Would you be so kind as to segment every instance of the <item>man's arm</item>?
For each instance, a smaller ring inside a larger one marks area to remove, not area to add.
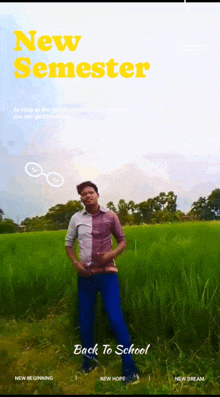
[[[90,271],[87,269],[85,267],[82,263],[78,262],[75,257],[73,248],[70,246],[65,246],[67,255],[71,261],[73,266],[73,269],[85,275],[88,274],[90,274]]]
[[[66,246],[65,249],[66,249],[66,253],[69,258],[74,266],[74,267],[78,267],[77,266],[79,262],[76,260],[73,247],[69,246]]]
[[[74,243],[77,238],[77,229],[76,224],[75,217],[73,216],[70,221],[67,232],[65,240],[66,240],[65,246],[67,255],[71,261],[73,266],[73,269],[79,272],[83,275],[88,275],[90,272],[86,269],[84,265],[76,260],[73,247],[74,245]]]

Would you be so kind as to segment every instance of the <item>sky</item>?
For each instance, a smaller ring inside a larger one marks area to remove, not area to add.
[[[219,58],[219,33],[220,5],[216,3],[87,3],[0,3],[0,65],[1,69],[0,92],[0,165],[1,169],[0,190],[0,207],[8,217],[20,222],[27,217],[44,215],[52,205],[80,199],[75,188],[77,184],[89,179],[97,184],[100,192],[100,204],[105,206],[111,200],[116,205],[120,199],[133,200],[137,203],[156,196],[161,192],[175,191],[179,210],[188,211],[192,203],[201,196],[206,197],[220,185],[219,108],[220,65]],[[71,62],[76,65],[82,62],[107,62],[112,58],[120,65],[125,62],[137,63],[148,62],[151,68],[145,71],[146,78],[105,77],[101,78],[38,78],[33,75],[32,68],[38,62],[43,62],[47,65],[54,62]],[[41,51],[37,45],[38,39],[43,35],[81,36],[76,51],[58,51],[54,42],[50,51]],[[22,44],[22,51],[15,51],[16,39],[15,31],[21,31],[30,38],[29,31],[36,31],[35,39],[36,51],[30,51]],[[31,74],[26,78],[16,78],[14,62],[19,57],[29,57],[31,61]],[[27,173],[27,164],[32,167],[35,177]],[[58,116],[49,120],[48,115]]]

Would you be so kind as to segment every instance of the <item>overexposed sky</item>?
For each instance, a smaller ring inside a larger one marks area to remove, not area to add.
[[[89,179],[99,183],[105,200],[134,199],[131,195],[136,195],[136,200],[142,201],[161,191],[174,190],[180,199],[190,202],[198,198],[196,192],[206,195],[211,193],[210,189],[219,188],[220,176],[219,98],[220,74],[219,70],[220,5],[213,3],[188,4],[180,3],[61,3],[1,3],[0,9],[3,31],[7,29],[6,42],[10,57],[6,68],[11,70],[11,88],[4,97],[11,99],[15,107],[27,106],[27,86],[29,82],[30,108],[33,98],[42,106],[57,108],[77,104],[78,108],[73,116],[57,121],[45,120],[38,128],[35,120],[28,121],[23,119],[16,122],[22,132],[25,143],[20,152],[7,145],[7,141],[3,136],[2,140],[12,163],[31,161],[31,154],[49,170],[62,174],[66,182],[57,190],[43,184],[41,177],[35,181],[22,172],[22,167],[14,166],[3,184],[2,191],[13,192],[8,187],[10,179],[14,177],[25,193],[30,194],[30,186],[39,185],[39,196],[43,202],[45,197],[55,203],[77,197],[74,184]],[[20,56],[29,57],[32,63],[72,62],[76,65],[81,62],[107,62],[112,58],[120,64],[124,62],[150,62],[150,67],[145,78],[104,77],[99,79],[87,78],[37,78],[32,75],[25,79],[17,79],[13,76],[14,70],[13,61]],[[14,26],[29,36],[29,30],[36,30],[36,42],[41,35],[81,35],[76,51],[58,51],[55,45],[46,53],[38,49],[34,53],[25,48],[20,52],[14,52],[15,43]],[[124,176],[129,168],[130,181],[123,187]],[[107,188],[107,180],[111,182],[112,189]],[[8,112],[12,118],[9,105]]]

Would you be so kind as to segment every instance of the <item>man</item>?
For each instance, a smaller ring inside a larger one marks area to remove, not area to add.
[[[93,337],[94,312],[97,292],[100,291],[109,322],[115,335],[117,343],[125,348],[129,348],[131,344],[129,335],[123,317],[120,306],[119,285],[116,266],[114,260],[126,247],[125,237],[120,223],[116,214],[107,210],[103,207],[99,206],[98,201],[99,195],[97,186],[91,182],[87,181],[77,186],[77,191],[81,196],[81,200],[85,207],[85,209],[74,214],[70,221],[66,237],[65,245],[67,254],[78,273],[78,288],[79,318],[80,332],[82,347],[88,349],[94,346]],[[130,382],[137,383],[139,379],[135,365],[130,354],[122,354],[123,375],[126,383]],[[83,355],[83,361],[82,372],[87,373],[94,369],[94,354]],[[73,247],[76,239],[79,241],[80,253],[80,262],[76,260]],[[112,251],[111,240],[111,234],[114,236],[118,244],[116,249]]]

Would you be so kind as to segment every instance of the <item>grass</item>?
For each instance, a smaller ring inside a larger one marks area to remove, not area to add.
[[[103,355],[103,346],[99,343],[99,351],[98,360],[101,365],[97,370],[86,376],[79,376],[76,372],[81,363],[81,355],[73,355],[74,345],[80,343],[77,333],[72,330],[66,312],[67,304],[63,300],[59,307],[51,309],[47,317],[40,321],[29,322],[12,320],[1,320],[1,332],[0,347],[2,378],[0,394],[73,394],[97,395],[102,394],[206,394],[218,394],[218,378],[217,353],[208,351],[203,348],[198,351],[187,355],[178,346],[175,350],[170,342],[153,344],[149,347],[147,355],[133,355],[140,375],[140,383],[136,385],[130,385],[124,386],[121,381],[106,381],[102,380],[104,376],[111,377],[121,377],[121,365],[120,358],[114,354],[116,345],[114,340],[110,339],[104,342],[110,344],[114,353],[110,355]],[[53,380],[27,380],[28,376],[37,377],[42,376],[53,377]],[[187,381],[187,377],[205,377],[199,381]],[[174,378],[179,376],[186,377],[186,381],[179,381]],[[19,380],[14,378],[19,376],[27,378]]]
[[[189,222],[181,224],[171,224],[144,226],[133,226],[124,228],[127,241],[127,251],[117,259],[122,309],[132,340],[136,347],[145,347],[150,344],[147,356],[138,355],[134,357],[141,375],[140,384],[125,387],[118,381],[111,382],[99,380],[103,376],[121,376],[120,356],[100,354],[99,360],[102,365],[95,374],[91,373],[86,378],[75,378],[77,368],[80,364],[80,356],[73,356],[74,344],[80,344],[77,319],[77,279],[64,248],[65,231],[41,232],[6,235],[0,235],[0,269],[1,273],[0,290],[1,307],[0,320],[1,333],[0,344],[1,363],[4,375],[0,393],[13,394],[169,394],[215,394],[217,390],[219,327],[219,224],[215,222]],[[96,342],[101,346],[108,343],[114,346],[115,342],[114,337],[109,328],[99,295],[97,301]],[[48,376],[52,374],[54,380],[30,381],[14,380],[15,376]],[[205,377],[204,381],[178,381],[174,379],[179,376],[192,376]]]
[[[126,252],[117,259],[120,285],[122,309],[133,337],[140,341],[149,340],[152,344],[159,337],[165,340],[174,338],[174,342],[184,348],[192,346],[197,348],[208,339],[214,348],[218,349],[219,281],[218,272],[219,252],[218,248],[219,232],[217,223],[212,224],[208,222],[191,223],[124,228],[128,244]],[[7,318],[13,316],[17,319],[25,319],[27,315],[38,313],[38,319],[43,318],[50,306],[55,306],[61,299],[68,298],[68,311],[73,327],[76,327],[77,279],[70,262],[65,253],[64,244],[65,231],[41,232],[0,236],[1,249],[0,256],[1,274],[0,293],[2,307],[0,315]],[[100,321],[99,335],[109,334],[107,322]],[[99,318],[103,319],[103,310],[99,302]]]

